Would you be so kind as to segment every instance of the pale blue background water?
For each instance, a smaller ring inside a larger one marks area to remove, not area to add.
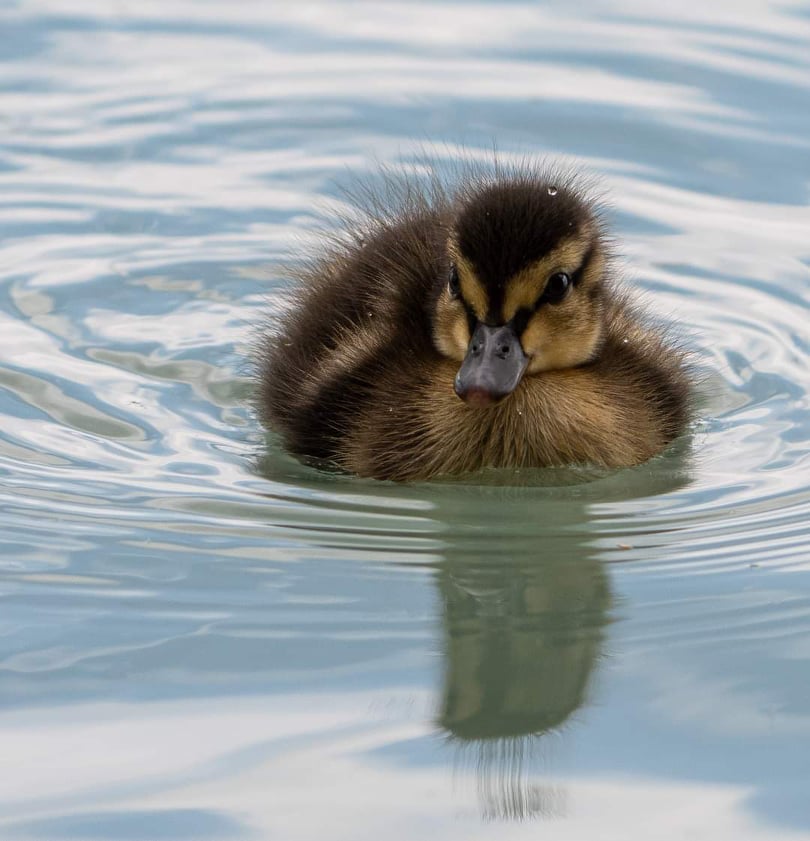
[[[789,839],[810,838],[810,546],[808,321],[810,236],[810,6],[793,2],[640,3],[325,3],[5,0],[0,9],[0,833],[2,839],[490,839]],[[284,306],[280,260],[299,255],[348,170],[411,157],[417,145],[435,143],[438,158],[486,153],[495,139],[502,152],[563,155],[602,175],[629,276],[697,351],[705,374],[703,415],[690,439],[641,468],[583,484],[522,488],[387,485],[319,474],[270,449],[249,408],[248,345],[255,325]]]

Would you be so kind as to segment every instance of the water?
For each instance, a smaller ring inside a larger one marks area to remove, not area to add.
[[[810,546],[808,321],[810,238],[810,13],[795,1],[656,5],[641,2],[428,4],[143,2],[12,0],[0,6],[0,420],[0,836],[4,839],[413,839],[790,839],[810,837]],[[542,487],[438,484],[404,487],[317,473],[285,456],[250,414],[247,350],[255,326],[283,307],[282,259],[296,258],[348,171],[402,158],[434,140],[438,157],[486,153],[495,139],[501,152],[564,155],[601,174],[629,275],[699,355],[704,377],[702,415],[689,439],[637,469],[574,484],[565,472]]]

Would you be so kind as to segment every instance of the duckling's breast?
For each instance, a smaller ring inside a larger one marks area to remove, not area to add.
[[[458,363],[438,358],[387,370],[348,430],[340,458],[345,469],[376,478],[421,479],[437,475],[473,472],[484,467],[516,468],[549,466],[576,463],[618,467],[641,463],[662,449],[674,437],[671,420],[661,409],[662,403],[640,387],[639,379],[600,363],[580,368],[546,372],[526,377],[512,394],[496,405],[479,409],[462,402],[452,389]]]

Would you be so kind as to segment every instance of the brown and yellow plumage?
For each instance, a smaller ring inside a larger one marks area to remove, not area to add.
[[[407,180],[386,183],[385,200],[372,196],[362,220],[349,224],[346,236],[300,274],[294,305],[261,342],[259,408],[264,423],[281,434],[288,449],[300,456],[326,460],[356,474],[383,479],[413,480],[474,471],[483,467],[531,467],[577,463],[619,467],[640,463],[661,450],[681,432],[687,423],[690,386],[682,355],[648,324],[614,283],[604,226],[585,190],[571,176],[525,165],[506,172],[470,171],[449,188],[434,180],[422,189]]]

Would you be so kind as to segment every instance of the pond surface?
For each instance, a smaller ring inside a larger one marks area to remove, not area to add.
[[[676,5],[643,2],[422,4],[7,0],[0,9],[0,775],[0,835],[4,839],[165,841],[220,839],[684,839],[793,839],[810,837],[810,330],[810,15],[806,4],[760,0]],[[319,473],[286,457],[251,414],[248,348],[256,327],[284,307],[283,260],[296,258],[349,171],[412,157],[418,145],[437,142],[437,156],[486,155],[495,139],[502,154],[564,155],[601,176],[629,277],[694,349],[703,372],[701,416],[688,437],[645,466],[587,480],[563,471],[538,487],[439,484],[400,486]]]

